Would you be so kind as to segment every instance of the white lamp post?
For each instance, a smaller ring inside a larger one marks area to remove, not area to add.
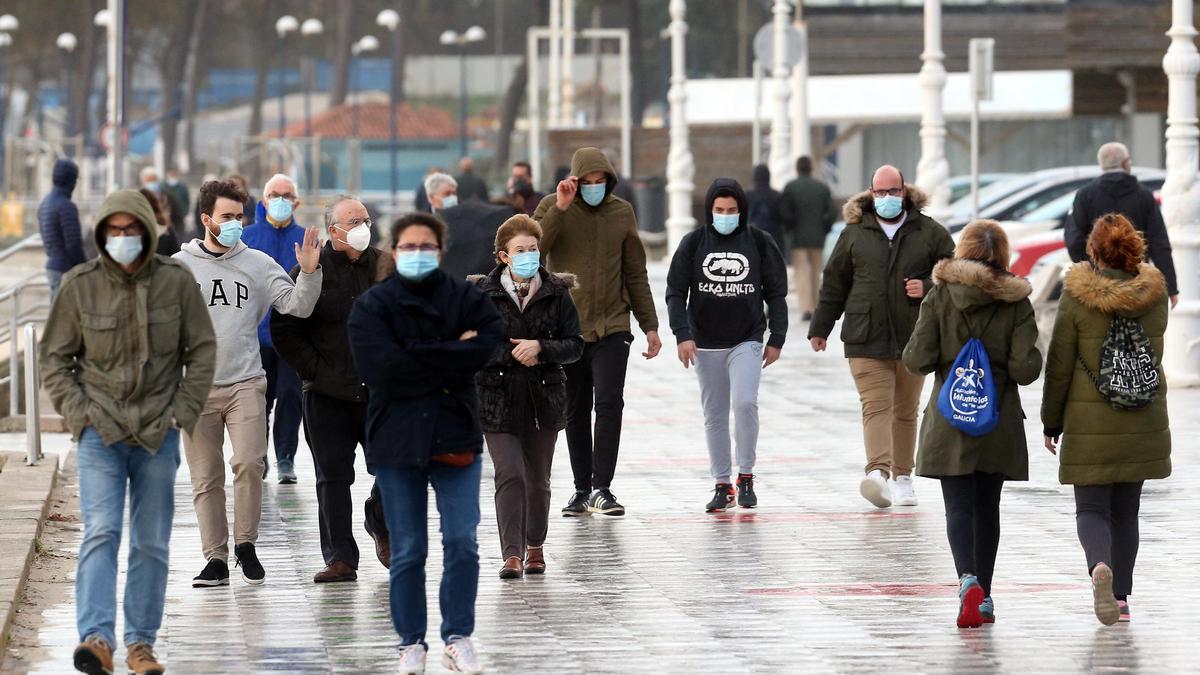
[[[0,15],[0,93],[5,93],[0,98],[0,186],[7,194],[7,176],[5,172],[5,146],[4,131],[6,119],[6,113],[9,101],[8,89],[6,85],[7,78],[5,65],[7,49],[12,43],[12,38],[9,33],[15,31],[19,28],[19,21],[11,14]]]
[[[287,35],[298,30],[300,26],[299,22],[294,16],[285,15],[276,20],[275,29],[278,38],[279,68],[278,74],[279,84],[278,102],[279,114],[279,130],[280,138],[285,137],[286,119],[285,105],[286,83],[286,77],[284,71],[287,64],[285,53]]]
[[[949,203],[949,166],[945,154],[946,127],[943,109],[943,93],[947,77],[943,63],[944,55],[941,45],[941,0],[924,0],[924,50],[921,56],[923,63],[919,77],[923,92],[923,106],[920,130],[921,154],[917,169],[916,185],[929,194],[929,210],[935,218],[943,215]]]
[[[487,36],[485,29],[479,26],[472,26],[461,34],[451,30],[444,31],[441,35],[439,41],[444,46],[457,45],[459,49],[460,59],[460,156],[465,158],[468,154],[468,135],[467,131],[468,115],[468,93],[466,47],[469,44],[483,41]]]
[[[807,92],[809,71],[808,62],[808,47],[806,23],[803,19],[803,0],[796,0],[796,12],[794,27],[800,42],[799,57],[792,69],[791,80],[791,93],[792,137],[791,153],[793,157],[812,156],[811,137]]]
[[[563,22],[562,47],[563,51],[562,56],[563,61],[562,70],[562,123],[566,126],[574,126],[574,98],[575,90],[573,81],[574,75],[575,31],[575,0],[563,0],[563,9],[562,18]]]
[[[773,60],[772,76],[774,81],[773,108],[770,149],[770,168],[772,185],[777,189],[783,189],[792,173],[789,99],[790,95],[789,69],[787,59],[789,16],[790,10],[788,0],[775,0],[773,8],[774,19]]]
[[[63,125],[64,137],[69,138],[74,136],[73,122],[70,103],[72,84],[72,58],[73,52],[77,45],[78,41],[75,35],[69,32],[63,32],[56,38],[56,46],[63,51],[64,75],[64,121]]]
[[[378,39],[372,35],[364,35],[351,48],[352,57],[350,72],[350,80],[352,107],[352,138],[359,139],[359,109],[360,103],[359,99],[357,69],[357,57],[363,54],[375,51],[380,47]]]
[[[562,66],[561,62],[562,48],[562,20],[563,0],[549,0],[550,4],[549,15],[549,27],[550,31],[549,46],[548,75],[548,121],[551,128],[561,125],[562,105]]]
[[[684,236],[696,227],[696,223],[692,213],[692,196],[694,188],[694,160],[691,152],[686,113],[687,94],[686,89],[686,35],[689,27],[685,21],[686,5],[685,0],[671,0],[669,7],[671,22],[668,29],[671,40],[671,75],[668,96],[670,107],[670,141],[667,168],[668,217],[666,223],[668,238],[668,254],[673,253]]]
[[[312,138],[311,115],[311,91],[315,77],[316,59],[311,49],[311,45],[305,45],[305,56],[308,66],[304,84],[305,88],[304,104],[305,126],[305,138]],[[324,28],[323,24],[319,19],[309,18],[302,23],[300,29],[301,35],[307,38],[311,38],[322,35]]]
[[[394,9],[384,9],[377,14],[376,23],[393,34],[390,72],[389,115],[389,131],[390,143],[389,147],[390,165],[390,203],[393,209],[397,207],[398,184],[398,162],[397,157],[398,147],[397,108],[399,104],[399,88],[400,74],[397,68],[401,46],[402,33],[400,29],[401,17]]]

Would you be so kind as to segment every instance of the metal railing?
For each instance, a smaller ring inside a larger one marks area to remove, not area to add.
[[[41,444],[40,429],[40,408],[39,399],[40,385],[37,358],[37,327],[32,323],[27,323],[24,328],[24,332],[26,348],[25,357],[26,436],[27,444],[27,453],[26,464],[30,466],[34,465],[44,457]]]
[[[9,373],[0,380],[0,387],[8,384],[10,393],[9,402],[9,416],[16,417],[20,412],[20,385],[21,381],[20,326],[27,323],[26,330],[26,363],[31,356],[36,360],[36,345],[30,346],[28,329],[38,323],[44,323],[47,317],[50,304],[44,301],[23,307],[23,295],[29,290],[50,288],[43,269],[28,275],[0,293],[0,307],[6,302],[11,302],[9,319],[6,325],[0,326],[0,343],[7,339],[9,343]],[[32,235],[5,249],[0,251],[0,262],[21,251],[42,248],[40,235]],[[33,392],[36,396],[38,389],[35,385]]]

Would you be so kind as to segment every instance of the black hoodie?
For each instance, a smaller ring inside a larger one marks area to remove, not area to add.
[[[718,178],[709,188],[705,201],[705,226],[686,235],[675,252],[668,275],[666,299],[671,327],[678,342],[693,340],[700,349],[727,349],[748,341],[762,341],[769,325],[770,335],[767,345],[783,347],[787,330],[787,272],[781,252],[769,235],[748,224],[748,200],[742,187],[734,179]],[[739,225],[730,235],[721,235],[712,227],[712,207],[719,193],[723,196],[732,196],[738,201]]]

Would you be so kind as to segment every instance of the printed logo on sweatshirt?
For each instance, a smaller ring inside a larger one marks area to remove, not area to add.
[[[206,292],[202,283],[196,282],[203,295],[207,295],[209,307],[214,307],[219,304],[226,307],[231,306],[230,298],[227,293],[221,279],[213,279],[211,289]],[[233,303],[237,309],[243,309],[243,302],[249,300],[249,290],[247,286],[238,281],[234,281],[234,290]]]
[[[750,275],[750,266],[748,258],[743,254],[732,252],[713,252],[706,255],[702,264],[703,274],[710,282],[701,281],[698,285],[698,291],[724,297],[753,294],[756,286],[750,283],[741,283]]]

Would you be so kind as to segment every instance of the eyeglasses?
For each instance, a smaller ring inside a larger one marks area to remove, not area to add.
[[[297,197],[294,193],[288,193],[280,194],[271,192],[273,193],[267,193],[266,197],[267,201],[277,198],[282,198],[287,201],[296,201]]]
[[[396,247],[396,250],[404,253],[419,252],[435,252],[441,249],[437,244],[401,244]]]
[[[111,225],[105,225],[105,231],[107,236],[139,236],[143,234],[144,230],[140,223],[132,223],[122,227]]]
[[[903,188],[877,189],[872,188],[871,191],[872,195],[877,198],[881,198],[887,196],[900,197],[903,192]]]
[[[333,223],[333,226],[348,232],[348,231],[361,225],[365,225],[369,228],[373,227],[373,222],[369,217],[364,219],[352,219],[343,224],[344,223]]]

